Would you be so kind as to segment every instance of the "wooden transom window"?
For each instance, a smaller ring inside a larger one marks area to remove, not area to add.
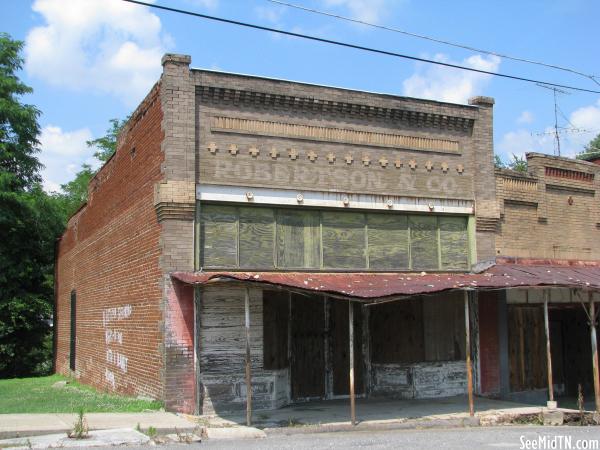
[[[232,206],[216,204],[201,204],[200,209],[200,261],[203,268],[218,268],[263,270],[284,269],[343,270],[464,270],[469,269],[467,216],[452,216],[324,210],[313,210],[293,208],[274,208],[258,206]]]

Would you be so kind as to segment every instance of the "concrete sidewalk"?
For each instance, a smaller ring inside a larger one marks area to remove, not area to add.
[[[184,433],[191,433],[198,429],[198,423],[188,420],[183,416],[165,412],[145,412],[143,413],[90,413],[85,415],[90,430],[100,430],[129,428],[134,429],[138,426],[144,431],[151,427],[156,429],[158,434],[167,434],[179,432]],[[73,429],[73,425],[77,419],[77,414],[57,413],[53,414],[0,414],[0,439],[3,439],[61,433],[66,433]]]

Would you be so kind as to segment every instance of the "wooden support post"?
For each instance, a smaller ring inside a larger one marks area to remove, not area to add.
[[[349,309],[348,316],[349,314],[349,382],[350,384],[349,389],[350,393],[351,413],[351,421],[352,425],[356,425],[355,395],[354,363],[354,316],[353,303],[350,301],[348,301]]]
[[[465,290],[464,295],[465,326],[466,348],[465,346],[466,358],[467,382],[468,396],[469,410],[470,416],[474,416],[473,387],[473,377],[472,370],[471,353],[470,330],[469,298],[469,291]]]
[[[596,411],[600,414],[600,390],[599,369],[599,365],[597,344],[596,325],[595,304],[593,300],[593,292],[589,291],[590,313],[590,325],[591,341],[592,357],[594,390]]]
[[[544,304],[543,304],[546,343],[547,374],[548,388],[549,402],[554,402],[553,380],[550,337],[549,320],[548,312],[549,291],[544,289]],[[548,407],[554,407],[549,405]]]
[[[246,420],[247,426],[251,426],[252,422],[252,393],[251,370],[250,332],[250,301],[249,288],[245,288],[245,325],[246,347],[245,367],[246,389]]]

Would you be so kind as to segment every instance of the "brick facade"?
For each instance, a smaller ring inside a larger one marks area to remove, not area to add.
[[[600,191],[600,170],[597,165],[589,162],[534,153],[529,153],[527,157],[529,170],[526,174],[505,170],[496,170],[496,187],[498,195],[498,205],[501,215],[496,238],[496,255],[563,259],[600,260],[600,205],[598,198]]]
[[[336,203],[336,208],[393,207],[402,211],[441,214],[458,214],[468,217],[471,264],[499,255],[599,259],[598,165],[539,155],[529,155],[530,174],[524,175],[502,170],[493,172],[493,98],[475,97],[465,106],[189,68],[190,56],[165,54],[161,79],[135,112],[120,136],[117,151],[90,183],[88,203],[71,218],[57,249],[57,372],[69,375],[70,301],[73,290],[77,301],[75,377],[100,389],[161,399],[168,410],[214,412],[224,405],[243,406],[244,397],[242,339],[244,290],[238,287],[197,289],[171,281],[171,272],[201,270],[198,219],[206,187],[219,198],[242,190],[246,195],[227,200],[234,203],[257,201],[251,194],[263,190],[280,196],[300,193]],[[500,359],[501,333],[493,298],[484,297],[475,311],[474,348],[482,372],[474,374],[483,393],[496,392],[501,388]],[[252,359],[258,407],[279,407],[289,401],[288,370],[262,371],[262,290],[251,291]],[[456,360],[417,366],[426,379],[442,366],[447,374],[461,373],[463,366]],[[453,389],[463,390],[462,380]],[[565,223],[573,231],[565,235]]]
[[[70,220],[58,247],[57,268],[57,343],[56,368],[59,373],[69,375],[70,307],[71,292],[75,290],[77,307],[76,330],[76,365],[74,373],[83,383],[90,384],[103,390],[114,390],[125,394],[162,398],[164,390],[161,369],[163,365],[163,335],[160,324],[164,321],[161,306],[161,279],[159,242],[161,229],[153,205],[154,185],[162,176],[160,167],[163,161],[160,145],[162,138],[161,124],[163,117],[159,97],[160,85],[156,85],[131,118],[119,140],[117,152],[90,182],[88,202]]]

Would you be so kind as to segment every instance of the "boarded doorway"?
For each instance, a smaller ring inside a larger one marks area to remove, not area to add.
[[[593,375],[591,359],[591,346],[588,319],[581,306],[577,305],[576,307],[568,307],[551,309],[549,313],[551,322],[553,376],[555,384],[562,384],[564,394],[570,397],[576,398],[578,394],[578,385],[581,384],[585,397],[593,397]]]
[[[349,313],[348,302],[340,300],[332,300],[330,314],[331,349],[333,380],[333,396],[349,395]],[[362,322],[361,305],[355,303],[353,306],[354,310],[354,347],[355,369],[355,391],[357,395],[364,393],[364,389],[362,340]]]
[[[291,385],[292,399],[297,400],[320,399],[325,398],[325,356],[324,339],[325,321],[324,298],[317,296],[309,296],[292,294],[291,303]]]
[[[510,367],[510,386],[511,392],[520,392],[530,390],[547,388],[547,379],[546,346],[543,310],[541,306],[525,306],[509,305],[508,310],[509,349]]]

